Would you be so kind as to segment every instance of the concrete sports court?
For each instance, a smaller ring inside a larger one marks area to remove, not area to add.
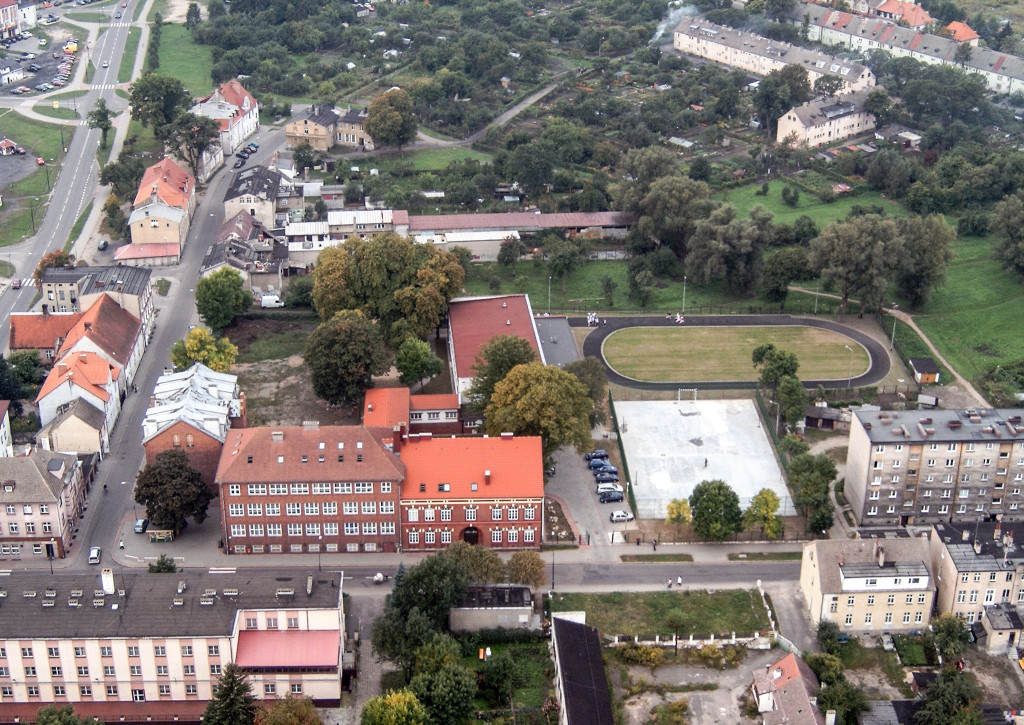
[[[752,400],[687,400],[676,401],[615,401],[615,409],[634,492],[638,517],[665,519],[669,500],[689,497],[696,485],[705,480],[722,479],[738,494],[741,508],[746,509],[754,495],[763,488],[770,488],[780,497],[780,515],[793,515],[795,511],[780,468]]]

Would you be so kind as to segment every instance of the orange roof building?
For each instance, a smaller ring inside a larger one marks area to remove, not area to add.
[[[457,434],[465,432],[461,423],[459,413],[460,407],[457,394],[423,394],[411,395],[408,388],[374,388],[367,390],[364,402],[363,424],[369,426],[378,426],[390,429],[403,425],[411,433],[429,432],[437,434]]]
[[[112,429],[120,408],[120,398],[117,382],[122,373],[121,368],[111,363],[96,353],[83,351],[66,355],[52,367],[35,401],[38,406],[41,425],[46,426],[55,418],[64,407],[76,399],[81,398],[103,412],[107,422],[108,430]]]
[[[968,24],[958,21],[953,21],[948,24],[945,29],[953,40],[960,43],[968,43],[976,47],[980,38],[979,34],[972,29]]]
[[[121,369],[122,373],[118,379],[118,389],[124,393],[133,382],[145,349],[145,335],[140,320],[122,308],[109,295],[101,295],[79,318],[69,331],[58,353],[58,359],[80,352],[89,352],[97,354],[111,364]]]
[[[875,10],[875,14],[881,17],[904,23],[910,28],[921,29],[935,21],[921,5],[909,0],[884,0]]]
[[[82,313],[69,313],[51,314],[35,312],[13,312],[10,317],[10,323],[8,347],[9,351],[38,350],[46,362],[52,362],[70,330],[81,317]]]
[[[195,207],[195,178],[168,156],[145,170],[133,206],[138,207],[159,201],[168,206],[180,209],[190,216]]]
[[[259,129],[259,108],[257,100],[242,85],[237,79],[231,78],[192,107],[191,112],[217,121],[220,127],[219,139],[225,158],[237,151],[244,141]]]

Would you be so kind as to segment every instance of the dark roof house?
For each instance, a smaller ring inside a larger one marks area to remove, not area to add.
[[[560,722],[569,725],[612,725],[614,720],[602,654],[599,634],[597,628],[556,617],[552,621],[552,638],[556,671],[556,691],[561,711]]]

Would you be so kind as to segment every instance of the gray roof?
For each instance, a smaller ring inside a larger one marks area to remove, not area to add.
[[[677,27],[675,32],[705,39],[710,38],[716,43],[739,50],[789,64],[801,65],[807,69],[818,73],[835,75],[851,83],[856,82],[867,69],[863,64],[818,51],[810,50],[784,42],[772,40],[749,32],[744,32],[696,18],[687,18]]]
[[[1024,522],[978,522],[976,523],[938,523],[934,525],[935,534],[940,538],[946,548],[951,560],[959,572],[1011,571],[1024,561]]]
[[[133,224],[138,221],[151,217],[166,219],[179,225],[186,215],[184,210],[161,203],[157,202],[137,207],[133,210],[129,218],[129,224]]]
[[[281,174],[277,169],[273,169],[263,166],[255,166],[239,172],[234,177],[225,195],[225,201],[231,200],[240,196],[247,196],[251,195],[260,196],[271,201],[277,199],[281,181]]]
[[[339,116],[331,107],[314,105],[293,119],[296,122],[307,120],[323,126],[333,127],[339,122]]]
[[[107,291],[116,291],[120,285],[120,291],[126,294],[139,296],[144,294],[150,283],[151,271],[143,267],[119,266],[98,267],[78,266],[71,268],[48,268],[42,273],[42,284],[57,283],[78,284],[80,293],[84,295]]]
[[[79,459],[74,455],[56,453],[35,449],[27,456],[21,456],[0,458],[0,503],[53,503],[59,499],[65,486],[71,482]],[[11,491],[6,490],[10,482],[15,483]]]
[[[869,440],[874,443],[898,443],[1003,442],[1024,440],[1024,409],[969,409],[963,410],[937,409],[925,412],[919,411],[887,411],[871,412],[855,411],[854,416],[866,430]]]
[[[1009,603],[1002,603],[991,606],[987,606],[984,611],[985,615],[988,619],[991,626],[994,630],[1020,630],[1024,625],[1020,616],[1015,607]]]
[[[836,97],[819,97],[791,109],[790,113],[794,113],[805,127],[815,126],[855,113],[862,112],[864,103],[870,91],[862,90]]]
[[[106,426],[105,414],[83,398],[79,397],[74,399],[68,407],[42,429],[41,434],[46,433],[58,427],[69,418],[76,418],[82,421],[95,430],[100,431]]]
[[[340,116],[339,121],[344,123],[359,124],[365,123],[367,114],[365,109],[356,109],[348,108],[344,114]]]
[[[552,317],[539,317],[535,318],[538,336],[544,353],[546,364],[562,366],[580,359],[580,354],[570,327],[567,318],[563,316],[554,316]]]
[[[910,358],[909,362],[911,366],[916,372],[921,373],[936,374],[940,373],[940,369],[934,359],[930,357],[918,357],[916,358]]]
[[[564,695],[563,705],[568,725],[612,725],[614,721],[598,629],[555,616],[552,622],[553,636],[558,654],[559,677]]]
[[[866,571],[888,574],[897,566],[920,564],[924,570],[914,569],[923,576],[928,574],[925,562],[929,561],[928,540],[920,537],[894,537],[879,539],[832,540],[815,541],[804,546],[814,549],[820,583],[820,589],[823,594],[834,594],[842,591],[841,569],[846,576],[859,577],[867,576]],[[884,548],[886,567],[878,567],[876,544]]]
[[[97,594],[102,588],[100,571],[96,568],[87,574],[56,574],[47,576],[45,571],[15,572],[0,581],[0,639],[117,638],[199,636],[230,636],[239,610],[298,609],[333,609],[341,607],[341,577],[339,573],[308,571],[292,568],[273,572],[245,570],[230,574],[186,573],[156,575],[122,569],[114,574],[115,593],[103,596]],[[313,578],[312,594],[307,596],[307,574]],[[179,582],[184,582],[185,590],[178,594]],[[68,603],[77,599],[77,607]]]

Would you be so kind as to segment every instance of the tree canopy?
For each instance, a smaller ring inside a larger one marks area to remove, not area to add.
[[[203,482],[200,472],[191,466],[188,456],[183,450],[174,449],[160,452],[153,462],[145,466],[137,475],[134,497],[136,502],[145,506],[147,517],[151,519],[153,528],[180,531],[186,528],[188,517],[200,524],[206,519],[208,506],[213,496],[208,486]]]
[[[270,708],[259,712],[256,719],[256,725],[322,725],[322,721],[312,700],[305,697],[290,696],[282,699],[275,700]]]
[[[209,150],[220,143],[220,123],[215,119],[188,112],[184,112],[177,115],[162,128],[160,133],[167,143],[179,152],[195,176],[199,175],[203,155]]]
[[[363,708],[360,721],[361,725],[426,725],[429,716],[425,708],[411,691],[407,690],[390,691],[385,694],[369,700]]]
[[[372,384],[372,377],[387,372],[391,361],[391,354],[386,345],[379,325],[358,310],[341,310],[328,320],[320,324],[308,338],[303,358],[310,371],[312,387],[317,396],[330,403],[350,403],[357,400]]]
[[[536,551],[517,551],[511,556],[506,564],[507,580],[511,583],[522,584],[539,590],[546,582],[546,571],[544,562]]]
[[[783,522],[778,513],[780,502],[778,495],[770,489],[764,487],[753,498],[750,506],[744,514],[744,523],[747,529],[760,528],[765,537],[772,539],[780,537],[783,532]]]
[[[92,110],[88,112],[86,119],[86,125],[90,128],[101,130],[101,148],[106,150],[109,130],[112,128],[112,123],[110,111],[106,104],[105,98],[98,98]]]
[[[253,296],[244,289],[244,282],[240,274],[234,269],[224,268],[216,271],[200,280],[195,288],[196,307],[199,314],[215,335],[220,335],[231,323],[237,315],[246,311],[251,305]]]
[[[181,81],[174,77],[150,73],[136,80],[129,88],[130,96],[129,101],[132,117],[144,127],[152,128],[157,138],[163,138],[160,134],[181,112],[186,111],[192,105],[192,97]]]
[[[195,327],[187,333],[184,338],[175,342],[171,350],[171,361],[177,371],[181,371],[190,368],[194,363],[199,362],[217,372],[227,372],[234,363],[237,357],[238,349],[225,337],[215,338],[209,330],[201,327]]]
[[[743,515],[740,508],[738,494],[723,481],[719,480],[702,481],[695,487],[689,499],[694,531],[703,538],[714,541],[722,541],[741,531],[743,524]]]
[[[408,144],[415,138],[418,125],[412,101],[407,91],[395,87],[373,98],[369,107],[364,126],[367,134],[373,138],[375,144],[381,146],[395,146],[400,147]]]
[[[811,261],[813,266],[820,271],[822,282],[837,287],[841,297],[839,316],[844,316],[851,295],[860,297],[861,312],[877,310],[881,305],[898,247],[899,233],[895,222],[874,214],[867,214],[831,224],[811,243]]]
[[[411,337],[403,342],[397,351],[395,365],[399,373],[399,380],[404,385],[411,385],[427,378],[432,378],[441,373],[444,367],[443,363],[433,352],[427,342]]]
[[[496,385],[503,380],[512,369],[519,365],[535,361],[537,357],[535,352],[526,339],[515,335],[500,335],[492,338],[480,348],[472,370],[474,377],[468,394],[473,409],[483,412],[489,404]]]
[[[203,722],[212,725],[254,725],[259,707],[251,691],[251,684],[243,672],[232,662],[225,665],[213,693],[213,698],[209,701],[203,716]]]

